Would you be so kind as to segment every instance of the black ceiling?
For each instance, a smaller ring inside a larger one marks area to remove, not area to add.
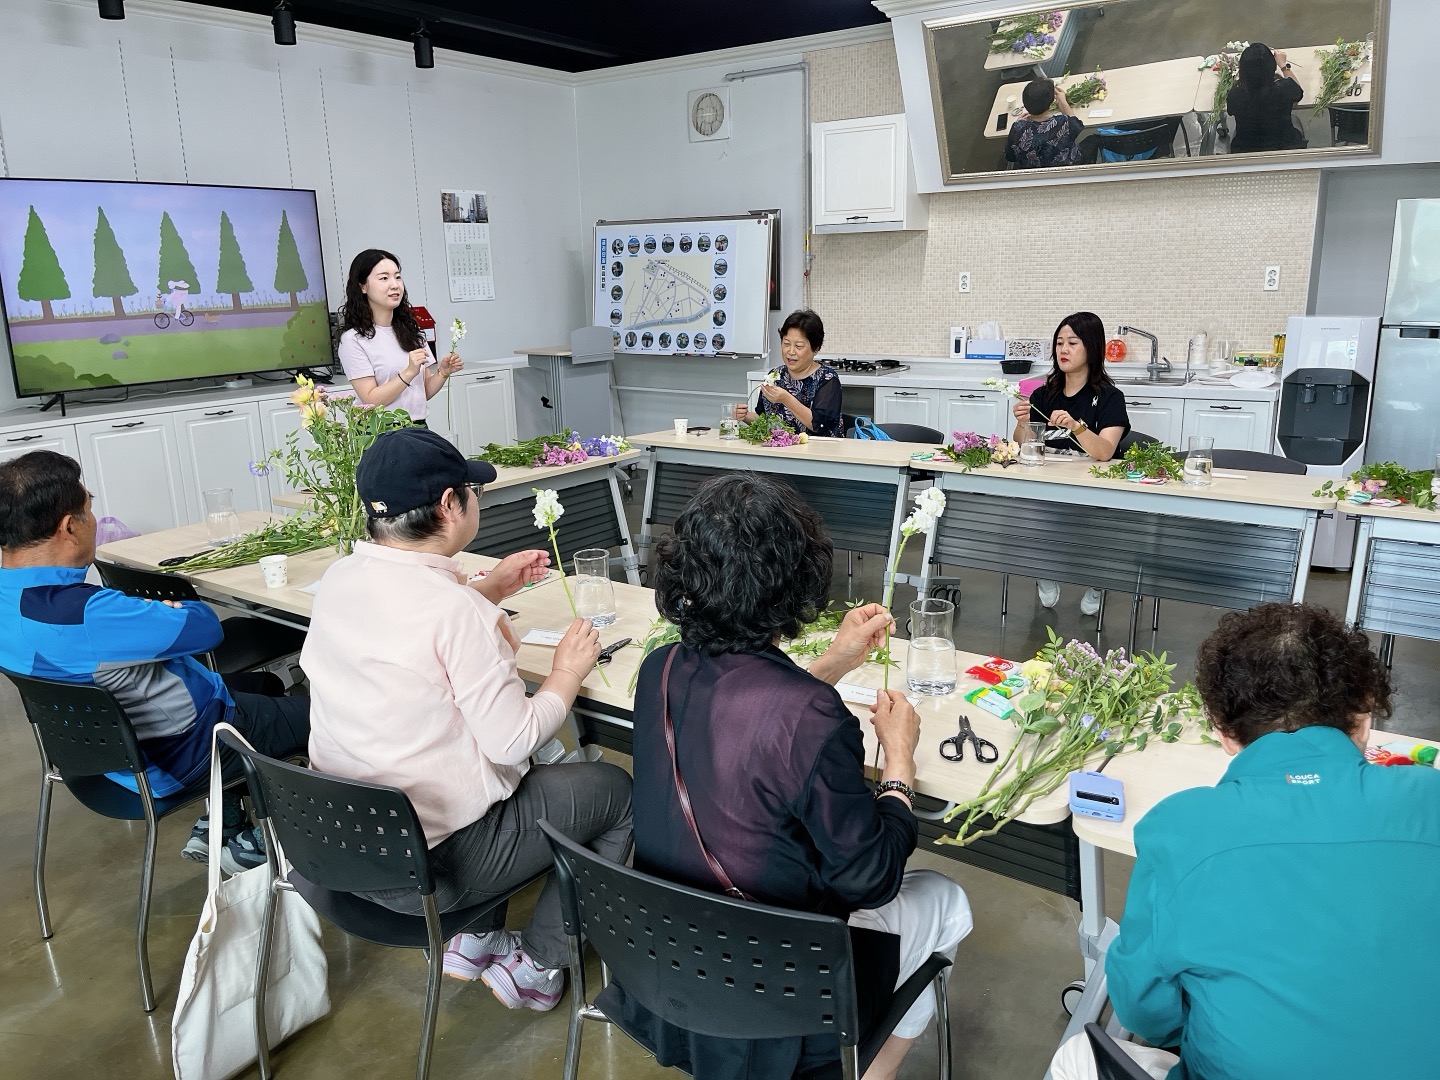
[[[712,0],[708,4],[684,0],[622,0],[610,3],[576,0],[500,0],[484,4],[457,0],[292,0],[298,38],[303,41],[307,22],[408,42],[422,18],[436,47],[570,72],[578,72],[882,23],[886,18],[867,0]],[[269,15],[275,0],[195,0],[209,6]]]

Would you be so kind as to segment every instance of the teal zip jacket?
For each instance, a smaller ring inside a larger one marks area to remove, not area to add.
[[[1181,1046],[1181,1059],[1168,1080],[1360,1080],[1433,1080],[1440,1072],[1434,1039],[1440,948],[1440,772],[1424,766],[1382,767],[1368,764],[1352,740],[1334,728],[1312,727],[1261,737],[1236,756],[1217,786],[1177,792],[1152,809],[1135,828],[1137,858],[1118,939],[1109,950],[1106,969],[1114,1011],[1122,1024],[1156,1046]]]

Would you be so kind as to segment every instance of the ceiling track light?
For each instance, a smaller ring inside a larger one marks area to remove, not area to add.
[[[123,20],[125,16],[123,0],[99,0],[98,9],[100,18],[107,20]]]
[[[272,14],[273,33],[275,44],[282,46],[293,46],[297,44],[295,16],[288,0],[280,0],[275,4]]]
[[[414,45],[415,66],[420,69],[433,69],[434,63],[433,46],[425,23],[421,21],[413,35]]]

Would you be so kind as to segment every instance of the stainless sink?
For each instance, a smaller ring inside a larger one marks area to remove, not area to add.
[[[1186,385],[1188,378],[1183,372],[1178,374],[1168,374],[1156,377],[1129,375],[1111,375],[1112,381],[1119,385],[1137,386],[1154,385]]]

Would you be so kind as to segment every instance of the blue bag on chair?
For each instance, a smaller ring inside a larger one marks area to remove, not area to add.
[[[855,416],[851,431],[852,438],[861,440],[882,441],[893,441],[882,429],[878,427],[869,416]]]
[[[1152,148],[1146,151],[1133,154],[1122,154],[1102,147],[1099,151],[1098,161],[1107,163],[1146,160],[1153,158],[1158,153],[1158,148]],[[1117,136],[1131,134],[1133,130],[1126,128],[1102,128],[1097,129],[1097,134]]]

